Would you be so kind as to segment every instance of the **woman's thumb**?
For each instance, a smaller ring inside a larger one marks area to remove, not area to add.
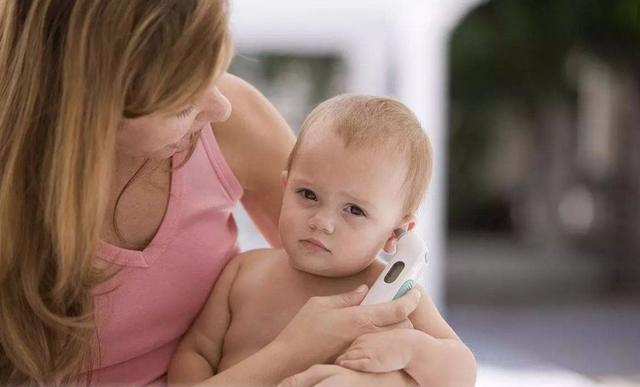
[[[327,297],[327,301],[330,306],[339,308],[344,307],[355,306],[360,304],[364,298],[366,294],[368,289],[367,285],[363,284],[354,290],[344,293],[338,294],[331,296]]]

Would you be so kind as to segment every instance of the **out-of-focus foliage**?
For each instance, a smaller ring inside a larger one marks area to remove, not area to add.
[[[599,55],[603,60],[624,66],[639,66],[640,60],[640,0],[493,0],[473,11],[454,33],[451,46],[451,93],[453,98],[462,102],[472,102],[502,98],[526,101],[544,97],[550,93],[566,90],[566,61],[572,50],[586,50]]]
[[[451,163],[449,209],[449,217],[454,227],[474,223],[473,215],[485,213],[482,208],[501,207],[485,191],[479,173],[485,159],[492,150],[495,129],[492,120],[496,111],[507,105],[534,115],[538,106],[553,98],[565,101],[569,104],[575,103],[575,82],[571,58],[578,53],[587,53],[615,68],[630,74],[640,86],[640,0],[491,0],[470,13],[453,34],[450,52],[450,88],[451,108],[450,157]],[[513,129],[535,130],[535,125]]]

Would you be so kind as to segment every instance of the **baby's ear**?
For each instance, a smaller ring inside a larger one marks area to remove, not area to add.
[[[283,170],[281,173],[281,182],[283,189],[285,188],[287,183],[288,177],[288,170]]]
[[[398,239],[395,234],[395,230],[403,230],[406,232],[412,230],[415,226],[416,220],[413,215],[408,215],[403,218],[398,226],[391,234],[383,246],[383,250],[388,254],[394,254],[396,250],[396,246]]]
[[[416,224],[416,220],[415,215],[411,214],[406,216],[403,219],[403,227],[402,227],[405,231],[409,231],[413,229]]]
[[[385,253],[390,255],[395,254],[396,249],[397,239],[394,233],[392,232],[390,236],[386,241],[383,247],[383,249]]]

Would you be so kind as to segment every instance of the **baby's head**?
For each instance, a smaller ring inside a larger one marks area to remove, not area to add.
[[[395,229],[412,227],[414,223],[413,215],[424,196],[431,173],[432,161],[431,146],[415,115],[404,104],[390,98],[352,95],[343,95],[327,100],[314,109],[305,121],[290,156],[287,171],[283,172],[284,196],[280,219],[280,235],[292,265],[300,270],[321,276],[336,277],[354,274],[368,267],[381,249],[392,250]]]

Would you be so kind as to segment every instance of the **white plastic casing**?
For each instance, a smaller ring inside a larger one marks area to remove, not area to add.
[[[396,252],[385,267],[383,271],[371,287],[361,305],[375,304],[388,302],[400,297],[410,290],[415,285],[421,281],[428,262],[428,250],[423,240],[414,232],[406,232],[399,237],[396,248]]]

